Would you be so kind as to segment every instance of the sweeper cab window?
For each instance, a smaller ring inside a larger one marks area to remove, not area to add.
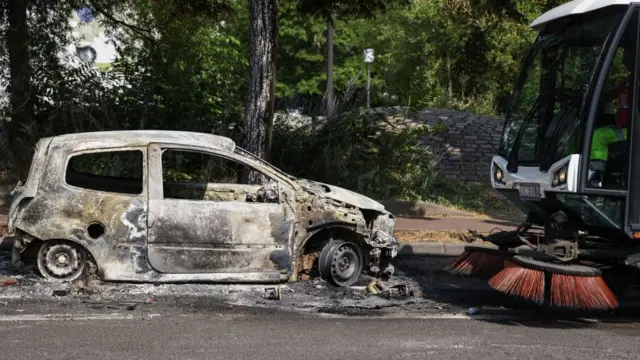
[[[509,160],[509,167],[515,170],[518,166],[537,167],[544,173],[556,162],[572,154],[580,154],[584,146],[585,127],[590,110],[589,103],[595,91],[594,84],[602,70],[602,60],[608,53],[611,43],[628,8],[615,6],[595,13],[589,13],[556,20],[546,25],[534,43],[525,62],[515,87],[511,105],[506,115],[506,123],[499,152],[502,157]],[[624,64],[621,58],[615,63],[617,67],[611,70],[613,76],[620,76],[620,66]],[[631,41],[631,37],[627,36],[626,42]]]
[[[583,109],[590,112],[590,123],[585,118],[585,125],[576,131],[576,139],[584,138],[584,147],[581,153],[588,159],[581,165],[587,167],[582,173],[586,175],[585,184],[585,194],[558,194],[557,198],[567,210],[578,216],[584,224],[590,227],[623,229],[624,225],[629,178],[629,162],[631,151],[630,141],[631,126],[636,120],[637,115],[633,108],[638,109],[638,96],[632,91],[638,87],[634,86],[638,65],[637,60],[638,26],[638,10],[634,10],[627,23],[622,23],[617,34],[613,33],[600,61],[601,67],[594,75],[591,84],[591,99]]]
[[[637,44],[638,12],[634,10],[634,14],[619,34],[619,38],[612,41],[609,54],[604,58],[602,74],[598,79],[594,79],[593,104],[597,104],[592,115],[593,124],[587,134],[590,141],[585,141],[588,159],[585,163],[588,167],[586,185],[587,189],[628,190],[628,185],[630,146],[629,137],[631,126],[635,118],[633,108],[638,108],[638,99],[633,89],[638,87],[633,86],[637,64],[636,60]]]

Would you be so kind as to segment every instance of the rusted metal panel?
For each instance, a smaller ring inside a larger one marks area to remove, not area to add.
[[[210,134],[180,131],[146,130],[134,130],[132,131],[112,131],[69,134],[62,135],[52,138],[55,144],[61,144],[73,151],[79,151],[91,149],[122,147],[144,147],[151,143],[157,142],[175,144],[186,144],[213,149],[217,149],[228,152],[233,153],[235,148],[235,143],[231,139],[224,137]]]
[[[262,204],[164,199],[150,201],[149,240],[149,261],[156,270],[164,273],[218,271],[239,271],[243,270],[266,271],[283,270],[274,267],[273,263],[269,260],[271,252],[285,249],[289,243],[290,230],[293,226],[292,217],[287,215],[280,204]],[[236,265],[229,259],[235,259]]]

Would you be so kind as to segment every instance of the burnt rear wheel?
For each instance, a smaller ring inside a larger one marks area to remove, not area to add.
[[[363,267],[363,258],[361,250],[356,244],[342,241],[335,241],[327,244],[323,249],[318,260],[318,269],[322,278],[334,286],[345,287],[351,286],[358,281],[362,273]]]
[[[37,263],[38,269],[44,278],[50,281],[61,282],[69,282],[75,280],[81,276],[87,267],[87,253],[82,247],[72,242],[66,241],[53,240],[43,242],[38,252],[37,259]]]

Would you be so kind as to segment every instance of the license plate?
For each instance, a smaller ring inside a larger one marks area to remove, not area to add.
[[[542,198],[542,193],[539,184],[520,184],[519,187],[519,193],[521,198],[526,199],[534,200],[538,200]]]

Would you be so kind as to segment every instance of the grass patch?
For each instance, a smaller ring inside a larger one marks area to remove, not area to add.
[[[455,243],[464,243],[469,234],[465,232],[456,232],[434,231],[396,231],[394,235],[399,242],[404,243],[438,242]]]
[[[463,183],[449,180],[447,181],[438,181],[433,185],[432,197],[431,201],[440,205],[455,208],[460,210],[489,215],[496,213],[510,213],[517,214],[519,211],[515,206],[502,197],[488,185],[483,184]]]
[[[407,244],[416,243],[435,242],[446,243],[469,243],[480,244],[485,242],[475,237],[470,233],[465,231],[435,231],[417,230],[415,231],[397,231],[393,234],[400,243],[409,243]]]

